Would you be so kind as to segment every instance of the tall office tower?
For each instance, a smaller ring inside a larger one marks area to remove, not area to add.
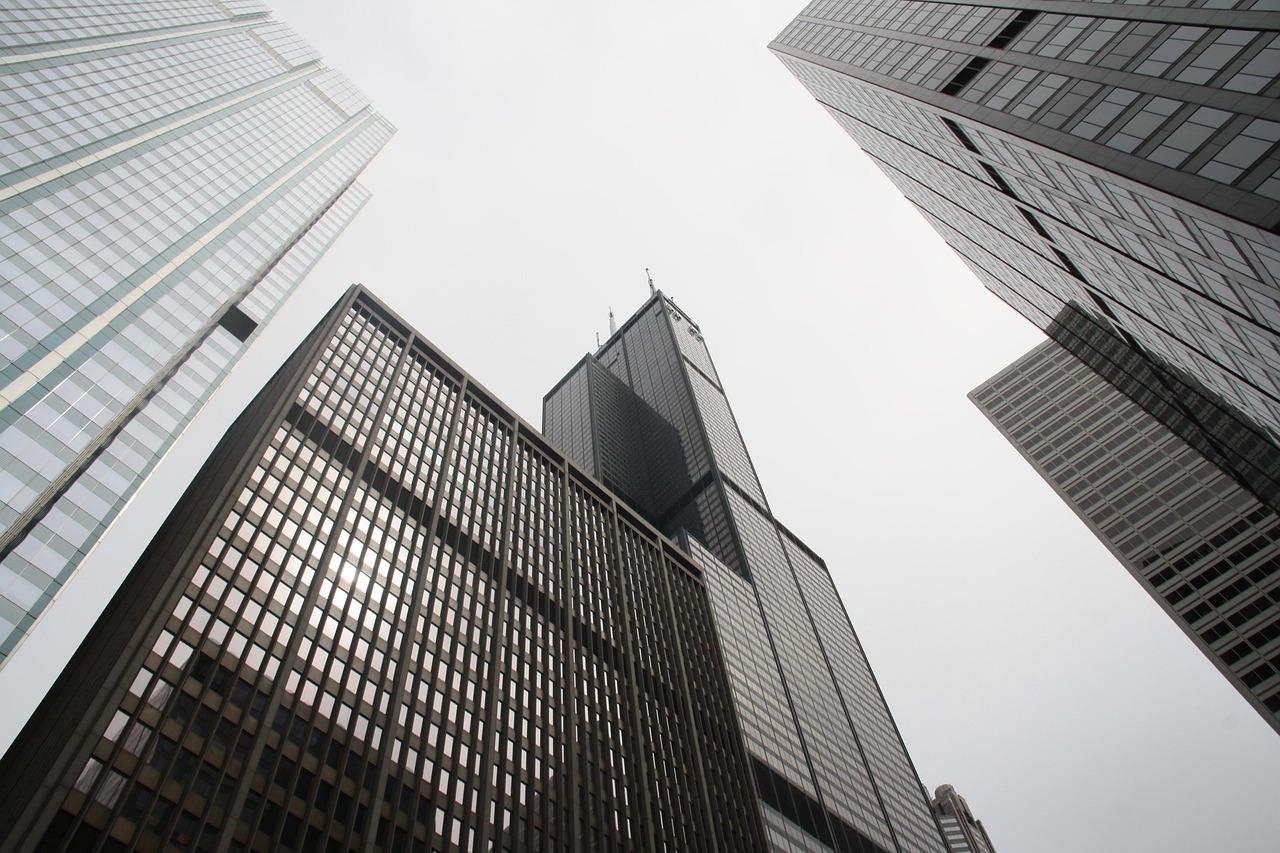
[[[7,850],[565,850],[764,850],[765,838],[700,571],[683,553],[575,466],[367,293],[354,287],[319,325],[227,433],[0,767],[0,848]]]
[[[994,847],[981,821],[974,818],[965,799],[955,792],[954,787],[950,785],[943,785],[936,789],[934,798],[931,803],[935,814],[943,830],[949,853],[994,853]]]
[[[1179,433],[1181,411],[1164,407],[1156,393],[1146,399],[1150,412],[1120,388],[1137,386],[1145,374],[1112,371],[1122,384],[1114,384],[1060,343],[1047,341],[972,392],[974,402],[1273,728],[1280,732],[1280,511],[1274,495],[1256,487],[1258,475],[1243,476],[1240,461],[1201,441],[1198,428]],[[1114,351],[1142,362],[1122,345]],[[1156,414],[1175,415],[1167,424]]]
[[[1158,358],[1140,353],[1106,326],[1093,320],[1086,312],[1070,305],[1047,328],[1050,337],[1199,453],[1219,467],[1261,503],[1280,513],[1280,453],[1269,434],[1211,393],[1193,378]]]
[[[698,325],[658,291],[593,355],[586,356],[544,399],[544,429],[549,438],[667,534],[676,537],[704,570],[744,739],[751,760],[773,849],[791,851],[943,851],[942,841],[923,790],[823,561],[772,516]]]
[[[161,4],[76,3],[16,2],[0,7],[0,345],[0,667],[4,664],[116,515],[271,316],[366,201],[366,192],[353,181],[393,131],[342,76],[324,66],[315,52],[254,0],[173,0]]]
[[[1050,0],[1033,3],[947,3],[928,0],[821,0],[812,3],[770,44],[773,51],[906,195],[991,290],[1043,329],[1074,302],[1141,351],[1186,374],[1273,437],[1280,436],[1280,148],[1280,13],[1272,0],[1228,0],[1224,2],[1090,3]]]

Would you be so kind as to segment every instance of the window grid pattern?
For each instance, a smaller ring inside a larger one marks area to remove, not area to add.
[[[732,523],[723,481],[719,481],[700,492],[685,516],[678,516],[672,522],[681,526],[673,528],[687,530],[692,536],[702,531],[703,541],[723,563],[745,579],[750,580],[751,567],[746,561]]]
[[[569,842],[564,833],[572,823],[572,802],[560,787],[570,756],[570,674],[565,663],[571,638],[554,615],[566,609],[564,482],[560,466],[526,441],[516,441],[513,488],[516,514],[509,532],[508,563],[512,589],[523,591],[505,597],[504,630],[509,641],[498,645],[493,698],[495,704],[491,751],[498,758],[491,771],[488,824],[502,831],[500,849],[508,851],[563,848]]]
[[[590,404],[588,400],[588,375],[586,370],[575,370],[558,387],[543,400],[543,424],[547,434],[556,436],[558,445],[590,474],[598,476],[593,435],[589,418],[575,417],[576,413],[588,411]]]
[[[0,434],[0,666],[24,637],[145,477],[247,347],[214,323],[231,305],[259,324],[266,322],[368,197],[352,180],[388,139],[392,128],[363,106],[351,92],[334,99],[343,87],[288,27],[270,21],[261,6],[185,0],[138,8],[89,4],[71,15],[59,4],[34,2],[0,12],[0,34],[34,58],[6,65],[0,111],[0,271],[7,283],[0,305],[0,382],[4,384]],[[140,43],[105,49],[102,39],[137,36]],[[45,45],[57,45],[57,55],[38,56]]]
[[[765,762],[811,796],[816,795],[797,725],[790,710],[785,686],[769,643],[769,634],[752,586],[715,557],[713,552],[696,540],[687,537],[681,542],[705,572],[719,631],[725,665],[732,687],[738,716],[749,753]]]
[[[1159,95],[1168,88],[1150,84],[1152,78],[1235,92],[1275,94],[1280,88],[1280,49],[1275,32],[1190,26],[1116,18],[1019,12],[1015,9],[885,0],[878,3],[813,4],[780,35],[775,43],[912,86],[958,96],[973,103],[1221,182],[1280,200],[1279,157],[1273,152],[1280,137],[1280,116],[1261,117],[1268,107],[1261,101],[1244,108],[1253,114],[1217,110],[1221,132],[1211,141],[1207,135],[1176,160],[1167,149],[1155,156],[1165,136],[1182,126],[1180,118],[1168,118],[1179,106],[1189,112],[1212,95],[1188,90],[1194,101],[1178,101]],[[1107,82],[1089,79],[1091,67],[1109,69]],[[952,73],[966,63],[977,70],[962,77]],[[1138,118],[1153,101],[1162,106]],[[970,61],[973,49],[981,50],[980,58]]]
[[[763,811],[773,853],[828,853],[832,848],[799,827],[778,810],[768,805],[763,805]]]
[[[764,502],[765,498],[754,469],[723,390],[709,381],[702,373],[695,369],[688,372],[689,382],[719,473],[731,480],[758,502]]]
[[[284,177],[292,164],[311,150],[314,143],[305,136],[286,134],[292,145],[281,139],[291,109],[317,109],[320,100],[298,89],[249,108],[239,117],[227,117],[166,145],[121,162],[103,173],[79,176],[79,180],[19,209],[10,211],[0,235],[13,281],[12,304],[5,306],[6,381],[20,375],[51,349],[88,326],[95,314],[146,281],[157,258],[171,260],[185,247],[201,248],[201,236],[221,233],[216,227],[233,219],[252,190]],[[243,173],[214,178],[243,156],[255,164]],[[269,234],[278,228],[286,234],[287,222],[268,217],[262,224]],[[334,121],[315,127],[321,138],[341,126]],[[189,180],[203,168],[213,171],[204,185]],[[293,219],[315,216],[304,208],[293,213]],[[176,277],[169,286],[191,286]]]
[[[719,388],[720,381],[701,331],[691,320],[681,315],[672,315],[675,337],[679,351],[703,376]]]
[[[586,849],[764,849],[703,584],[652,530],[634,523],[591,483],[540,448],[541,440],[485,396],[362,293],[317,330],[324,344],[313,367],[287,381],[296,389],[281,418],[261,421],[261,449],[234,498],[219,499],[223,516],[154,626],[139,628],[149,649],[113,691],[120,698],[85,742],[85,760],[43,843],[53,850],[91,849],[103,836],[144,849],[213,849],[226,838],[232,850],[326,849],[326,845],[390,850],[559,849],[575,843]],[[271,403],[279,377],[254,407]]]
[[[59,65],[33,65],[0,75],[7,92],[30,94],[7,101],[2,113],[7,119],[0,141],[0,173],[17,172],[48,160],[71,159],[120,136],[140,135],[151,125],[159,126],[277,77],[288,69],[274,55],[264,52],[250,31],[213,34],[126,53],[85,58]],[[48,97],[40,94],[51,90],[58,92],[59,110],[51,111]]]
[[[679,353],[673,350],[665,304],[656,301],[644,314],[637,318],[624,336],[610,341],[610,348],[623,355],[614,366],[606,357],[600,360],[633,389],[637,395],[675,426],[684,443],[685,465],[690,480],[696,482],[711,470],[710,453],[698,425],[696,409],[686,390]]]
[[[760,605],[770,628],[780,667],[791,698],[793,712],[802,733],[819,792],[826,807],[851,823],[886,849],[893,849],[895,845],[868,767],[861,753],[839,695],[827,669],[826,654],[809,620],[808,609],[795,582],[773,522],[731,490],[728,503],[756,584]]]
[[[144,9],[108,3],[88,3],[78,6],[76,16],[67,16],[65,5],[47,0],[28,0],[20,5],[13,4],[0,11],[0,46],[15,48],[73,40],[140,34],[150,31],[225,21],[229,18],[217,2],[191,2],[187,0],[172,0],[150,4]],[[256,9],[265,11],[265,7],[255,3]]]
[[[878,785],[881,798],[906,849],[928,849],[936,837],[936,827],[916,807],[919,792],[912,784],[915,773],[908,754],[846,611],[825,564],[785,531],[781,540],[795,574],[800,590],[826,654],[827,661],[844,704],[855,725],[861,750]]]
[[[704,762],[714,769],[703,778],[713,801],[753,802],[755,791],[746,773],[739,772],[742,747],[739,733],[731,728],[714,724],[717,719],[737,718],[732,693],[716,688],[726,667],[709,595],[694,595],[694,589],[708,582],[705,575],[701,583],[688,573],[668,571],[666,575],[671,588],[672,622],[668,634],[683,651],[686,668],[684,683],[697,725],[704,735],[697,739],[692,731],[683,738],[691,745],[683,747],[687,751],[695,745],[701,750]],[[714,834],[708,831],[703,845],[709,850],[746,849],[759,844],[756,825],[731,820],[726,810],[691,816],[699,824],[714,824]],[[675,630],[676,626],[686,626],[683,631]],[[678,844],[671,849],[681,849]]]
[[[673,344],[671,323],[678,312],[661,300],[653,302],[628,321],[624,332],[612,337],[594,356],[589,356],[544,398],[544,428],[560,446],[579,454],[594,451],[595,457],[570,455],[612,487],[617,487],[653,523],[668,530],[685,529],[712,548],[720,559],[740,573],[746,571],[731,531],[721,489],[711,488],[712,452],[686,379],[684,359]],[[586,395],[579,391],[583,373],[591,385]],[[610,382],[597,367],[608,370],[621,384]]]
[[[1049,341],[973,392],[972,399],[1075,511],[1113,550],[1132,574],[1164,607],[1274,727],[1280,728],[1280,516],[1253,497],[1220,469],[1058,344]]]
[[[0,561],[0,653],[9,655],[160,459],[184,426],[197,413],[254,337],[241,342],[216,325],[180,362],[172,374],[130,412],[127,406],[131,387],[112,364],[134,364],[137,350],[126,340],[111,341],[74,376],[79,400],[53,423],[55,430],[80,421],[84,430],[110,427],[113,410],[101,405],[103,400],[125,401],[119,416],[128,415],[115,433],[106,438],[102,450],[54,501],[20,541]],[[367,192],[355,185],[337,201],[238,303],[258,324],[265,323],[367,200]],[[33,441],[48,452],[66,453],[57,434],[39,434]],[[14,503],[29,503],[37,497],[36,482],[22,483]],[[59,390],[59,400],[71,397],[72,378]],[[15,477],[17,472],[0,468],[0,480]]]
[[[1043,327],[1068,302],[1090,303],[1081,283],[1052,258],[1054,249],[1063,252],[1083,273],[1088,285],[1118,303],[1119,322],[1142,346],[1192,375],[1273,432],[1280,431],[1280,285],[1280,247],[1274,237],[1185,204],[1159,190],[977,122],[949,120],[970,144],[960,141],[942,119],[949,114],[845,75],[784,54],[782,60],[818,97],[994,291],[1012,294],[1012,304],[1037,306],[1028,316]],[[1035,234],[1023,219],[1030,211],[1050,236]],[[984,171],[997,173],[1013,197],[980,176]]]
[[[681,438],[692,495],[659,515],[662,529],[677,536],[705,573],[747,751],[751,754],[764,814],[783,815],[787,829],[769,828],[774,849],[786,849],[801,835],[816,849],[942,850],[942,843],[896,732],[870,742],[868,749],[887,746],[899,754],[878,759],[875,771],[906,774],[891,784],[892,811],[887,811],[842,700],[841,690],[863,690],[870,682],[834,678],[826,655],[862,657],[849,629],[818,635],[780,538],[780,529],[769,514],[753,468],[698,326],[660,292],[627,321],[593,358],[589,357],[570,374],[586,373],[596,361],[626,383]],[[610,407],[577,397],[577,411],[565,390],[569,377],[548,395],[548,434],[555,441],[566,428],[568,442],[577,442],[573,428],[589,421],[597,448],[605,439],[629,452],[662,430],[646,422],[635,435],[610,422]],[[850,706],[884,702],[877,690]],[[871,726],[889,719],[887,709]]]
[[[643,454],[644,446],[635,440],[639,405],[643,405],[625,384],[595,360],[589,359],[586,370],[574,375],[584,376],[589,381],[591,421],[581,421],[582,429],[597,424],[589,439],[595,446],[597,455],[595,474],[609,489],[639,503],[651,512],[659,511],[650,492],[648,471],[643,459],[635,457]],[[680,454],[678,442],[673,449]]]
[[[586,377],[590,391],[589,409],[592,418],[580,420],[580,427],[588,432],[597,454],[595,474],[610,490],[645,509],[655,519],[662,509],[687,489],[673,488],[665,500],[653,494],[653,484],[660,479],[647,463],[649,448],[636,439],[643,430],[638,422],[642,411],[658,422],[662,419],[650,410],[624,383],[596,361],[587,357],[586,369],[574,375]],[[679,459],[682,455],[677,435],[670,450]]]

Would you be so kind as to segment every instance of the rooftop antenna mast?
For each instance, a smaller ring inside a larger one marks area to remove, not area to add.
[[[610,337],[617,333],[617,326],[614,313],[610,307],[609,312],[609,321]]]
[[[651,297],[656,294],[656,289],[650,273],[649,268],[645,269]]]

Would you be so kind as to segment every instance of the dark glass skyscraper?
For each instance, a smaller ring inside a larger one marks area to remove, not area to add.
[[[808,5],[771,45],[773,51],[867,152],[991,290],[1043,329],[1073,304],[1141,352],[1179,371],[1276,439],[1280,434],[1280,285],[1280,12],[1272,0],[1137,2],[946,3],[929,0],[819,0]]]
[[[1191,407],[1169,405],[1165,382],[1125,345],[1083,321],[1075,323],[1073,350],[1055,340],[1047,341],[972,392],[974,402],[1273,728],[1280,732],[1280,510],[1275,473],[1280,457],[1273,449],[1254,456],[1223,451],[1247,445],[1248,431],[1205,430],[1214,420],[1202,415],[1198,422],[1185,414]]]
[[[355,179],[393,132],[364,96],[256,0],[172,0],[163,4],[13,2],[0,7],[0,319],[0,668],[10,656],[142,482],[279,307],[368,199]]]
[[[705,574],[747,752],[750,756],[773,849],[791,851],[944,851],[943,845],[926,797],[823,560],[774,518],[745,447],[699,326],[661,292],[655,294],[595,352],[583,359],[544,399],[544,431],[573,459],[622,496],[659,529],[681,542]]]
[[[230,429],[10,752],[0,762],[0,850],[598,851],[748,851],[768,849],[700,566],[578,468],[366,292],[356,288],[340,301]]]
[[[1278,709],[1280,595],[1274,591],[1280,487],[1280,82],[1280,7],[1269,0],[1138,3],[946,3],[927,0],[822,0],[810,4],[770,47],[994,292],[1054,340],[975,391],[972,398],[1273,726]]]

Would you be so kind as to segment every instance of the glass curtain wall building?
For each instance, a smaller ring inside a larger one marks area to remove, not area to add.
[[[1174,0],[1150,4],[1040,0],[1034,3],[949,3],[930,0],[816,0],[771,43],[771,49],[872,158],[992,291],[1043,329],[1073,303],[1142,352],[1187,375],[1273,437],[1280,436],[1280,147],[1280,13],[1273,0]]]
[[[1224,454],[1176,409],[1161,405],[1156,394],[1149,394],[1146,408],[1135,401],[1134,387],[1148,374],[1112,371],[1113,382],[1056,340],[1047,341],[972,392],[970,398],[1111,551],[1139,583],[1271,726],[1280,732],[1280,513],[1273,479],[1241,475],[1247,461]],[[1112,351],[1139,362],[1122,343]],[[1273,472],[1280,459],[1274,452],[1265,458]]]
[[[544,399],[544,430],[566,453],[620,495],[665,533],[678,538],[705,573],[746,748],[754,772],[772,848],[785,851],[944,851],[943,843],[923,790],[823,560],[773,517],[698,325],[662,293],[657,292],[593,354],[586,356]]]
[[[327,316],[231,428],[0,766],[0,849],[23,851],[135,850],[744,851],[768,849],[700,568],[363,290],[353,289]]]
[[[359,92],[261,4],[247,0],[175,0],[167,3],[117,4],[83,1],[70,3],[18,2],[0,8],[0,349],[0,662],[2,666],[123,506],[266,322],[366,201],[366,192],[353,181],[393,132]]]

